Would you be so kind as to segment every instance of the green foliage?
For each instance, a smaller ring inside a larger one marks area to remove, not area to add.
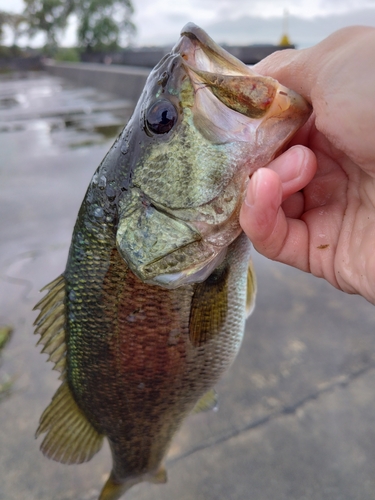
[[[4,58],[21,57],[25,54],[24,53],[23,49],[22,49],[16,45],[8,46],[0,45],[0,58]]]
[[[23,33],[26,27],[27,20],[25,16],[21,14],[9,13],[4,11],[0,11],[0,41],[3,37],[4,33],[4,28],[7,27],[13,32],[13,44],[11,45],[16,45],[18,37]]]
[[[85,51],[99,51],[114,50],[123,45],[128,45],[135,32],[135,27],[131,20],[133,9],[131,0],[24,0],[25,8],[22,15],[0,11],[0,42],[4,33],[5,25],[13,31],[13,45],[15,45],[19,35],[26,33],[31,37],[42,31],[46,37],[45,52],[49,55],[55,55],[58,47],[58,38],[65,30],[70,16],[75,15],[78,21],[77,37],[79,47]],[[69,57],[74,57],[71,53]]]
[[[74,4],[75,0],[24,0],[25,6],[24,14],[27,19],[28,25],[28,32],[30,36],[32,36],[41,31],[46,34],[47,41],[46,45],[49,47],[57,47],[57,38],[58,34],[63,32],[66,27],[69,15],[74,11]]]
[[[78,22],[77,34],[79,47],[87,51],[112,50],[127,42],[135,31],[135,27],[131,20],[133,9],[131,0],[24,0],[25,4],[24,16],[27,20],[29,36],[33,36],[39,32],[44,32],[46,36],[46,49],[48,53],[55,53],[57,49],[57,38],[65,30],[69,17],[74,14],[77,18]],[[0,36],[1,32],[1,16],[0,18]]]
[[[80,56],[79,51],[75,48],[66,48],[62,47],[57,50],[57,51],[54,56],[54,57],[56,61],[75,62],[79,62],[80,60]]]
[[[76,13],[79,19],[78,36],[79,46],[87,51],[92,51],[113,50],[119,47],[124,40],[126,35],[128,38],[135,33],[135,27],[130,19],[133,12],[133,8],[130,0],[76,0]]]

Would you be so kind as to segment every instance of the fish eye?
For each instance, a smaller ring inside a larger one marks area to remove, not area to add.
[[[176,109],[170,101],[162,99],[156,102],[151,106],[147,112],[146,121],[147,129],[151,132],[155,134],[163,134],[167,133],[172,129],[176,122],[178,117]]]

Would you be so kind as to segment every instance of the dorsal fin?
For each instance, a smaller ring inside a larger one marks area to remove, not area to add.
[[[255,306],[255,302],[257,286],[256,277],[254,269],[252,260],[250,260],[247,271],[247,285],[246,308],[246,317],[249,317],[253,311]]]
[[[40,424],[36,432],[36,437],[43,433],[47,433],[41,445],[41,451],[49,458],[59,462],[69,464],[87,462],[100,450],[103,440],[103,436],[97,432],[87,419],[76,403],[69,388],[67,381],[64,381],[60,386],[53,397],[50,404],[43,413],[40,420]]]
[[[41,290],[49,289],[48,293],[37,303],[33,310],[40,309],[40,312],[34,323],[35,327],[35,333],[41,336],[38,343],[44,346],[42,352],[46,352],[50,355],[48,359],[55,363],[54,369],[63,373],[61,377],[63,380],[66,367],[66,345],[65,341],[66,337],[65,330],[66,317],[65,312],[65,297],[66,291],[64,276],[60,276]]]
[[[219,333],[227,315],[228,299],[228,278],[229,270],[226,264],[224,264],[218,268],[203,282],[196,285],[192,299],[189,326],[190,339],[193,345],[197,347],[205,343]]]

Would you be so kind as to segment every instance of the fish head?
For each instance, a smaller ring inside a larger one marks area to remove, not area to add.
[[[220,47],[199,27],[190,23],[183,28],[180,39],[171,52],[164,57],[151,73],[132,117],[120,140],[125,141],[130,159],[120,174],[126,181],[118,204],[119,218],[116,239],[118,251],[134,273],[144,282],[170,288],[205,280],[224,259],[229,245],[240,234],[239,213],[249,177],[258,168],[266,165],[306,121],[311,111],[309,104],[299,95],[281,85],[275,79],[261,76]]]

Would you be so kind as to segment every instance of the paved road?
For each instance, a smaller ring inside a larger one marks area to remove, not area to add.
[[[174,442],[168,458],[169,483],[162,486],[144,484],[134,487],[126,497],[130,500],[218,500],[374,500],[375,492],[375,309],[361,298],[342,294],[318,279],[266,260],[254,254],[259,290],[256,310],[248,322],[245,339],[238,359],[217,387],[220,396],[219,411],[192,416],[186,422]],[[0,384],[13,382],[11,394],[0,401],[0,500],[94,500],[110,468],[110,457],[107,445],[89,464],[68,467],[43,458],[33,435],[41,412],[48,403],[58,384],[57,375],[36,346],[31,325],[36,315],[31,309],[39,297],[38,290],[63,270],[76,214],[92,173],[110,146],[118,125],[127,119],[130,104],[86,89],[75,89],[54,78],[34,75],[26,80],[0,81],[0,325],[10,324],[14,330],[13,337],[2,353]]]

